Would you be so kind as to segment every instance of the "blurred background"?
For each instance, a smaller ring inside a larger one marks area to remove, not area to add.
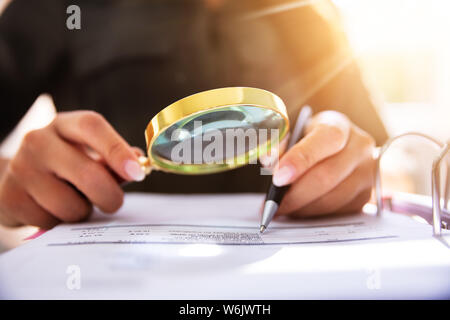
[[[450,41],[449,37],[450,25],[450,1],[440,0],[421,1],[417,0],[333,0],[335,4],[340,10],[347,34],[360,65],[370,86],[381,96],[382,102],[379,110],[389,134],[393,136],[410,131],[416,131],[428,134],[444,142],[450,139]],[[430,194],[430,173],[433,157],[437,154],[435,149],[419,139],[408,139],[403,142],[396,143],[383,161],[384,177],[384,185],[390,189],[426,194]]]
[[[450,138],[450,0],[334,0],[333,2],[340,12],[347,35],[368,84],[380,98],[379,111],[390,135],[394,136],[409,131],[417,131],[428,134],[444,142]],[[383,182],[386,189],[412,192],[426,194],[430,193],[430,172],[432,159],[438,152],[427,144],[412,139],[395,145],[383,162]],[[46,125],[53,118],[55,110],[50,96],[44,95],[39,97],[12,134],[1,144],[0,153],[9,157],[14,153],[22,137],[27,131]],[[9,1],[0,0],[0,14]]]

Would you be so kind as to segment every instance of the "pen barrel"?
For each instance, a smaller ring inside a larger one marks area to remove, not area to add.
[[[266,200],[272,200],[278,204],[279,206],[283,197],[287,191],[289,187],[289,185],[280,187],[270,184],[269,191],[268,189]]]

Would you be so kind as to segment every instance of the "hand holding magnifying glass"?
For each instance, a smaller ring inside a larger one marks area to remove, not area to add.
[[[0,159],[0,223],[11,226],[27,224],[47,229],[62,221],[73,222],[82,220],[89,216],[93,205],[106,213],[118,211],[123,201],[123,192],[120,185],[123,181],[142,181],[151,168],[185,174],[201,174],[217,172],[234,168],[255,160],[273,144],[284,136],[289,128],[284,104],[278,97],[264,90],[249,88],[225,88],[200,93],[183,99],[164,109],[153,118],[146,131],[148,158],[139,158],[136,152],[113,128],[100,114],[90,111],[79,111],[58,113],[54,121],[44,128],[30,132],[25,137],[18,151],[12,159]],[[224,143],[222,153],[219,147],[209,154],[213,157],[196,157],[197,142],[207,141],[200,138],[213,134],[226,133],[228,129],[243,129],[239,132],[257,132],[257,144],[247,144],[241,149],[238,144],[228,150],[230,144]],[[279,132],[279,138],[274,135],[258,136],[269,128]],[[178,147],[183,147],[189,142],[193,142],[191,148],[184,148],[186,154],[173,152]],[[189,150],[194,151],[191,156],[186,157]]]
[[[160,112],[151,121],[146,130],[147,146],[147,158],[140,157],[100,114],[90,111],[79,111],[59,113],[54,121],[46,127],[27,134],[19,150],[12,159],[0,159],[0,223],[11,226],[25,224],[49,228],[62,221],[70,222],[83,220],[90,214],[93,204],[104,212],[114,212],[122,205],[123,197],[120,181],[141,181],[151,169],[183,174],[206,174],[232,169],[255,161],[285,137],[289,127],[285,106],[279,97],[264,90],[252,88],[223,88],[200,93],[180,100]],[[281,157],[279,169],[275,171],[274,182],[279,185],[291,184],[278,213],[302,216],[353,210],[362,206],[367,200],[370,193],[373,160],[371,154],[374,144],[373,139],[366,133],[351,123],[344,115],[334,112],[324,112],[314,117],[307,129],[306,137]],[[257,142],[239,144],[227,143],[227,130],[232,133],[230,141],[246,139]],[[96,154],[97,158],[90,157],[86,147]],[[217,146],[213,151],[208,146],[212,143]],[[215,144],[216,140],[224,142],[222,146]],[[252,136],[251,132],[255,133],[256,139],[251,140]],[[201,150],[200,157],[195,150]]]

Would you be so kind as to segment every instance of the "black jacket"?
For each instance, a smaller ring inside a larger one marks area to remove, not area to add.
[[[385,134],[342,33],[335,8],[326,1],[317,1],[308,6],[292,7],[288,10],[271,10],[276,6],[289,2],[260,0],[226,0],[217,6],[208,5],[212,1],[190,0],[82,0],[78,1],[46,0],[35,1],[13,0],[0,18],[0,139],[5,137],[41,92],[51,94],[58,110],[91,109],[100,112],[130,144],[145,148],[144,130],[149,120],[161,109],[180,98],[204,90],[228,86],[248,86],[266,89],[278,94],[285,102],[293,119],[302,104],[309,103],[315,110],[332,109],[343,111],[359,125],[374,135],[379,142],[385,139]],[[256,164],[225,173],[203,176],[181,176],[154,172],[145,182],[128,186],[134,190],[165,192],[244,192],[265,190],[269,177],[260,175]],[[69,30],[66,26],[66,7],[73,3],[81,8],[81,30]]]

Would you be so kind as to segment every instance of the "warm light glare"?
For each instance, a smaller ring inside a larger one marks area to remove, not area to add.
[[[444,0],[433,0],[429,1],[415,0],[335,0],[334,2],[341,12],[348,37],[357,57],[367,72],[382,91],[387,102],[430,102],[449,107],[450,99],[450,43],[449,39],[450,23],[450,1]]]
[[[349,0],[334,0],[343,14],[350,39],[357,52],[376,51],[391,52],[409,50],[428,50],[433,51],[450,47],[448,39],[448,32],[450,28],[450,1],[444,0],[432,0],[428,1],[416,0],[361,0],[357,1]]]

